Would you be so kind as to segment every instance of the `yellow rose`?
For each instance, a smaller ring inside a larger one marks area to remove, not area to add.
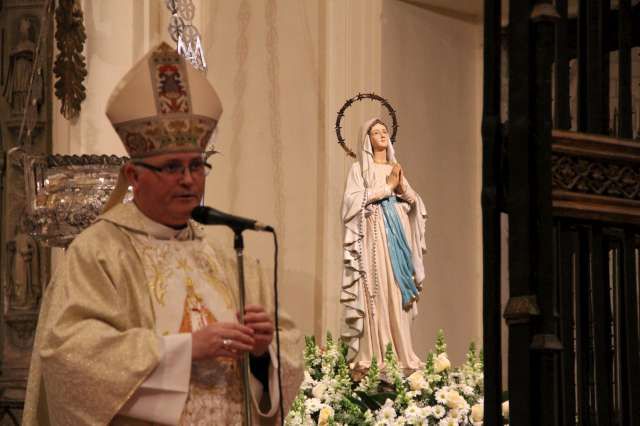
[[[448,407],[454,409],[458,409],[463,407],[466,401],[464,399],[458,392],[454,390],[450,390],[446,395],[446,403]]]
[[[484,413],[484,409],[483,404],[476,404],[471,407],[471,418],[473,422],[479,422],[483,421]]]
[[[329,424],[328,420],[333,416],[334,412],[332,408],[328,406],[325,406],[320,410],[319,415],[318,422],[318,426],[325,426]]]
[[[422,371],[418,370],[411,374],[407,379],[409,383],[411,390],[415,391],[419,391],[427,388],[428,384],[425,379]]]
[[[435,373],[439,373],[451,367],[451,365],[450,361],[449,361],[446,353],[442,353],[438,355],[434,361],[434,369]]]

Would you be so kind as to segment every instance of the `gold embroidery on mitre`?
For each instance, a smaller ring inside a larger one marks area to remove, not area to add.
[[[156,116],[114,124],[114,128],[123,142],[127,151],[131,157],[141,157],[170,152],[190,150],[203,151],[210,140],[218,121],[207,117],[190,114],[176,114],[169,116]]]
[[[187,113],[191,113],[190,91],[185,62],[181,61],[181,57],[176,51],[167,44],[163,44],[153,52],[149,59],[149,64],[153,87],[154,96],[156,103],[156,109],[159,114],[166,114]]]

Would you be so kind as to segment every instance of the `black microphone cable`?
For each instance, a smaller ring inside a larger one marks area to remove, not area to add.
[[[274,308],[275,324],[276,346],[277,369],[279,398],[280,422],[281,426],[284,425],[284,416],[285,418],[282,385],[281,362],[279,327],[279,309],[278,286],[277,287],[278,279],[278,255],[279,249],[277,235],[275,229],[268,231],[272,233],[274,241],[274,281],[273,285],[274,291]]]

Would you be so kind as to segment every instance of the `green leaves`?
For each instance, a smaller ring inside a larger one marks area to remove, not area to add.
[[[447,347],[444,336],[444,331],[440,328],[437,335],[435,349],[436,355],[438,355],[442,353],[446,353]]]

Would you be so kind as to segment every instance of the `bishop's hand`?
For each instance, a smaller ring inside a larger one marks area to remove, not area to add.
[[[226,357],[237,358],[246,352],[252,351],[255,345],[254,333],[253,329],[247,326],[235,323],[228,323],[216,322],[192,333],[192,360],[198,360],[213,357]]]
[[[253,330],[254,345],[251,351],[251,354],[258,357],[264,354],[267,350],[271,342],[272,342],[275,328],[269,316],[261,306],[253,304],[245,305],[244,324]]]

